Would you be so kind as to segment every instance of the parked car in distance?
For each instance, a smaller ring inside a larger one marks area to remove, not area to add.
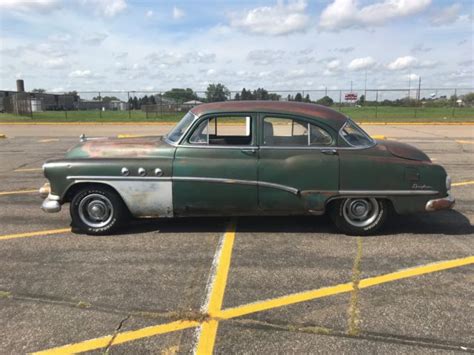
[[[164,218],[189,216],[288,215],[321,215],[328,212],[339,230],[350,235],[365,235],[375,233],[386,221],[390,210],[403,214],[452,208],[454,201],[450,194],[450,179],[441,165],[433,164],[427,155],[415,147],[395,141],[375,141],[348,117],[327,107],[307,103],[260,101],[234,101],[204,104],[192,108],[166,136],[122,139],[109,138],[95,139],[82,138],[79,144],[68,151],[63,159],[47,161],[43,167],[45,177],[49,180],[50,187],[42,190],[49,192],[41,208],[47,212],[58,212],[63,204],[70,203],[70,212],[73,226],[89,234],[114,233],[129,217],[144,218]]]

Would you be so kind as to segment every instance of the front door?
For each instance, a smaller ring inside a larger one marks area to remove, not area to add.
[[[255,213],[258,207],[257,198],[258,189],[257,184],[257,174],[258,148],[255,141],[255,131],[256,121],[253,115],[247,114],[218,115],[214,114],[199,119],[176,150],[173,166],[173,207],[175,215],[242,215]]]
[[[322,123],[317,124],[304,118],[272,114],[265,114],[260,117],[261,127],[258,175],[261,183],[259,187],[259,207],[265,213],[297,214],[304,213],[317,213],[324,211],[324,203],[328,194],[336,192],[339,188],[339,159],[335,148],[336,132]],[[297,189],[297,193],[277,187],[265,186],[266,182]]]

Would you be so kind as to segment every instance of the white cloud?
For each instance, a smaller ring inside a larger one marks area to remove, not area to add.
[[[45,67],[49,68],[50,69],[61,69],[66,68],[66,63],[62,57],[58,58],[55,58],[49,59],[44,62]]]
[[[55,10],[61,7],[61,4],[59,0],[0,0],[0,9],[7,10],[17,11],[22,12],[34,12],[47,13],[53,10]]]
[[[145,14],[145,17],[149,18],[153,16],[154,14],[155,13],[151,10],[147,10]]]
[[[273,50],[265,49],[263,50],[254,50],[250,51],[247,55],[247,60],[251,62],[256,65],[267,65],[282,61],[285,55],[285,52],[281,50]]]
[[[86,35],[85,35],[82,40],[85,44],[90,45],[100,45],[108,36],[108,34],[104,33],[91,33]]]
[[[334,0],[331,4],[326,7],[321,14],[319,25],[323,30],[336,31],[343,29],[354,27],[361,27],[382,25],[391,20],[416,14],[426,9],[430,4],[432,0],[386,0],[369,5],[360,7],[357,0]]]
[[[214,69],[211,69],[207,70],[206,74],[209,75],[214,75],[216,74],[216,70]]]
[[[183,10],[175,6],[173,7],[173,11],[172,13],[173,19],[178,20],[185,16],[185,14]]]
[[[157,64],[164,68],[171,65],[181,65],[191,63],[211,63],[215,61],[216,55],[212,53],[197,51],[199,52],[189,52],[185,53],[170,51],[166,51],[162,52],[153,52],[145,57],[153,64]]]
[[[403,56],[405,57],[400,57],[396,59],[392,62],[387,65],[387,67],[391,70],[402,70],[407,69],[411,67],[415,67],[418,63],[418,59],[412,56]]]
[[[339,59],[334,59],[330,61],[326,64],[326,67],[327,69],[332,71],[337,70],[339,69],[342,63],[341,62]]]
[[[368,56],[367,57],[357,58],[353,59],[349,64],[348,69],[356,71],[369,69],[375,66],[376,62],[372,57]]]
[[[412,74],[405,75],[404,77],[406,80],[415,81],[419,79],[419,75],[411,73]]]
[[[72,78],[89,78],[93,76],[93,73],[89,70],[75,70],[71,72],[70,72],[68,76]]]
[[[430,68],[435,67],[438,63],[437,61],[433,61],[429,60],[421,61],[416,58],[417,57],[409,56],[404,56],[396,59],[392,62],[387,65],[387,68],[391,70],[403,70],[411,68]]]
[[[230,25],[244,31],[257,34],[272,35],[285,35],[306,30],[309,24],[309,17],[306,13],[307,2],[304,0],[297,0],[286,3],[279,0],[275,6],[263,6],[254,8],[243,13],[232,13]]]
[[[127,8],[126,0],[80,0],[81,4],[86,7],[93,10],[96,14],[108,17],[113,17],[122,12]]]
[[[440,26],[447,25],[451,24],[455,22],[459,19],[459,13],[461,9],[461,5],[458,3],[456,3],[446,7],[434,10],[431,16],[430,21],[431,25],[436,26]]]

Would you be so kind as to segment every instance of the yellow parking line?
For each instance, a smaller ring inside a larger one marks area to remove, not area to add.
[[[117,138],[136,138],[145,137],[148,135],[142,135],[126,134],[121,134],[117,135]]]
[[[34,192],[38,193],[38,189],[33,189],[35,190],[24,190],[10,191],[6,191],[0,192],[0,196],[11,195],[17,194],[21,194],[36,193]]]
[[[7,240],[11,239],[22,238],[40,236],[45,236],[49,235],[56,234],[66,233],[71,231],[71,228],[65,228],[63,229],[47,230],[31,232],[15,234],[0,235],[0,240]]]
[[[223,319],[228,319],[275,308],[286,306],[315,299],[352,291],[353,287],[352,281],[347,283],[338,285],[300,293],[293,294],[277,298],[253,303],[237,307],[224,310],[218,314],[218,318]],[[426,274],[457,267],[468,265],[474,263],[474,256],[470,256],[465,258],[444,261],[402,270],[387,274],[360,280],[359,289],[366,288],[385,283]]]
[[[452,183],[452,186],[462,186],[474,184],[474,180],[470,180],[472,181],[466,181],[462,182]]]
[[[22,168],[18,169],[15,169],[14,172],[29,172],[42,171],[42,168]]]
[[[216,322],[254,313],[316,299],[349,292],[353,290],[353,284],[350,282],[344,284],[293,294],[273,299],[253,303],[220,311],[212,321]],[[383,275],[368,278],[360,280],[358,288],[368,288],[381,284],[449,269],[474,264],[474,256],[469,256],[464,258],[442,261],[426,265],[418,266]],[[194,321],[185,321],[183,320],[140,329],[133,331],[118,333],[113,344],[118,344],[143,338],[198,326],[200,322]],[[34,354],[47,354],[76,353],[83,352],[105,347],[108,345],[113,336],[112,335],[63,346],[39,352]],[[207,321],[204,324],[211,322]]]
[[[41,139],[43,140],[38,140],[39,143],[46,143],[59,141],[59,139]]]
[[[474,141],[458,140],[456,140],[456,142],[464,144],[474,144]]]
[[[202,354],[212,354],[218,327],[218,321],[214,318],[221,310],[231,260],[233,244],[235,239],[236,221],[232,220],[229,225],[225,234],[224,235],[220,252],[217,258],[217,261],[214,278],[211,282],[211,287],[208,300],[207,310],[210,320],[203,323],[201,327],[197,345],[195,353],[199,355]]]
[[[378,140],[385,140],[388,138],[384,135],[371,135],[371,138]]]
[[[70,354],[83,352],[107,347],[113,338],[114,345],[153,336],[177,331],[199,326],[199,321],[176,321],[170,323],[158,325],[127,332],[118,333],[114,339],[112,335],[106,336],[77,343],[54,348],[34,353],[33,354],[51,355],[54,354]]]

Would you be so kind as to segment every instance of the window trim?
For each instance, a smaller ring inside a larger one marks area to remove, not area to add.
[[[260,148],[287,149],[318,149],[339,148],[337,144],[337,139],[338,133],[329,127],[313,119],[308,118],[296,115],[287,114],[281,113],[276,113],[266,112],[260,114],[260,132],[259,136],[260,140],[259,144]],[[273,118],[288,119],[299,121],[307,124],[308,135],[308,144],[306,145],[280,146],[282,145],[264,145],[264,122],[267,117]],[[325,131],[331,138],[331,144],[327,145],[310,145],[310,126],[313,125]]]
[[[181,147],[198,148],[213,149],[211,148],[228,149],[244,149],[250,147],[257,147],[257,114],[254,112],[221,112],[217,113],[209,113],[201,116],[194,121],[191,125],[178,146]],[[204,120],[208,120],[209,125],[209,119],[216,117],[230,117],[240,117],[245,118],[250,117],[251,121],[251,130],[250,134],[251,140],[250,144],[246,145],[215,145],[191,143],[189,140],[194,132]]]

